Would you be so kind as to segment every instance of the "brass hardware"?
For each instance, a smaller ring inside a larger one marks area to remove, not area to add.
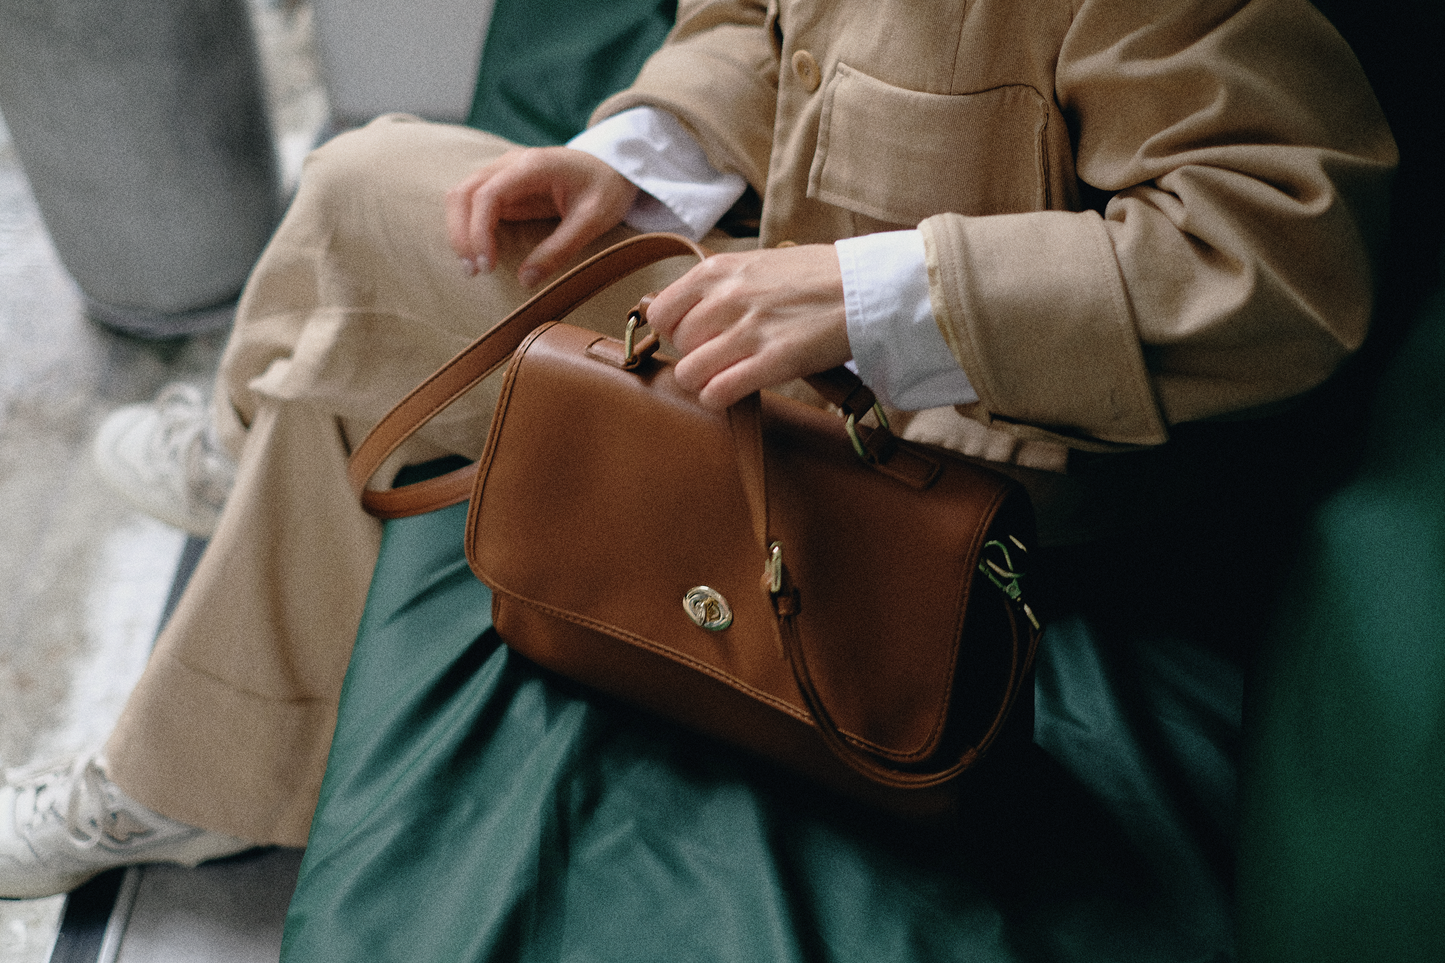
[[[719,592],[706,586],[697,586],[687,592],[683,601],[684,608],[691,621],[696,625],[709,631],[718,632],[725,630],[732,624],[733,614],[727,601]]]
[[[858,433],[856,415],[851,413],[846,418],[845,426],[851,442],[858,457],[866,463],[871,464],[875,463],[875,458],[867,449]],[[875,403],[871,409],[878,421],[880,428],[886,431],[892,430],[881,404]]]
[[[1019,605],[1036,630],[1041,628],[1040,623],[1028,603],[1024,601],[1020,582],[1024,574],[1017,570],[1009,550],[1009,545],[999,540],[993,540],[985,544],[983,551],[995,548],[1002,557],[1002,565],[990,558],[982,558],[978,568],[1011,602]],[[1010,543],[1021,552],[1027,553],[1027,547],[1015,536],[1007,536]]]
[[[639,362],[635,351],[637,327],[647,324],[638,311],[634,310],[629,314],[624,333],[624,367],[629,368],[633,367]]]
[[[781,543],[774,541],[769,548],[769,557],[765,567],[765,578],[771,594],[776,595],[781,591],[783,580],[783,552]]]

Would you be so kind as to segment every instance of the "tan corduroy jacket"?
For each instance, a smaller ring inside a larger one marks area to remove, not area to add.
[[[1305,0],[682,0],[676,29],[631,87],[602,104],[594,121],[642,103],[668,109],[698,137],[715,167],[741,173],[762,196],[761,244],[826,242],[857,234],[922,225],[934,308],[941,332],[982,399],[977,405],[904,416],[905,434],[1001,461],[1061,470],[1069,448],[1103,450],[1164,443],[1170,424],[1249,411],[1295,396],[1323,381],[1366,335],[1371,303],[1370,241],[1377,231],[1397,150],[1353,52]]]

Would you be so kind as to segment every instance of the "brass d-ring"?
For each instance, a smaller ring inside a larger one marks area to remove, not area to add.
[[[636,332],[638,328],[647,324],[639,311],[633,310],[629,314],[624,333],[624,367],[630,368],[636,365],[639,360],[636,353]]]
[[[864,444],[857,430],[857,415],[850,413],[844,423],[851,442],[858,457],[866,463],[873,464],[876,460]],[[874,403],[872,410],[881,428],[886,431],[891,431],[887,417],[880,403]]]

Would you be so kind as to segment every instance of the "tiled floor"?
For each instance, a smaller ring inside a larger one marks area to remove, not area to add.
[[[91,746],[103,739],[147,657],[184,539],[181,533],[131,510],[112,497],[91,468],[87,444],[100,418],[118,405],[147,398],[172,378],[208,379],[223,336],[199,338],[183,344],[147,344],[107,333],[84,319],[77,290],[56,258],[10,144],[0,137],[0,507],[0,719],[0,764],[9,767],[60,756]],[[0,961],[15,963],[46,960],[62,900],[0,906]]]
[[[122,404],[149,399],[169,380],[209,381],[224,343],[224,332],[171,342],[145,342],[108,332],[84,318],[80,293],[55,255],[8,133],[0,119],[0,768],[66,755],[102,741],[147,657],[184,541],[183,534],[130,509],[111,495],[91,467],[88,448],[95,428],[105,415]],[[302,4],[254,0],[284,166],[293,178],[302,154],[325,120],[325,103],[309,53],[309,10]],[[0,903],[0,963],[42,963],[49,957],[64,899]]]

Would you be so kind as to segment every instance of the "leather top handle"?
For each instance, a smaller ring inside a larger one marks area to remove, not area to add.
[[[567,272],[457,354],[397,404],[369,433],[351,457],[348,468],[349,481],[368,513],[387,520],[420,514],[463,502],[469,499],[477,469],[475,463],[432,479],[389,490],[367,488],[372,477],[391,454],[424,425],[507,361],[530,333],[545,323],[563,318],[600,291],[643,268],[673,257],[690,255],[702,262],[712,252],[677,234],[650,233],[623,240]],[[804,379],[826,400],[841,409],[845,415],[860,419],[877,405],[875,396],[852,371],[840,367]],[[876,430],[860,436],[880,469],[920,488],[930,483],[935,466],[916,458],[893,459],[890,432]],[[639,315],[645,320],[645,303],[639,306]]]
[[[710,255],[707,250],[678,234],[643,234],[618,243],[567,272],[457,354],[397,404],[367,436],[349,459],[348,476],[367,513],[385,519],[417,515],[468,500],[477,468],[475,463],[436,478],[391,490],[368,489],[371,478],[391,454],[424,425],[507,361],[531,332],[547,322],[563,318],[601,290],[643,268],[674,256],[691,255],[701,261]]]

